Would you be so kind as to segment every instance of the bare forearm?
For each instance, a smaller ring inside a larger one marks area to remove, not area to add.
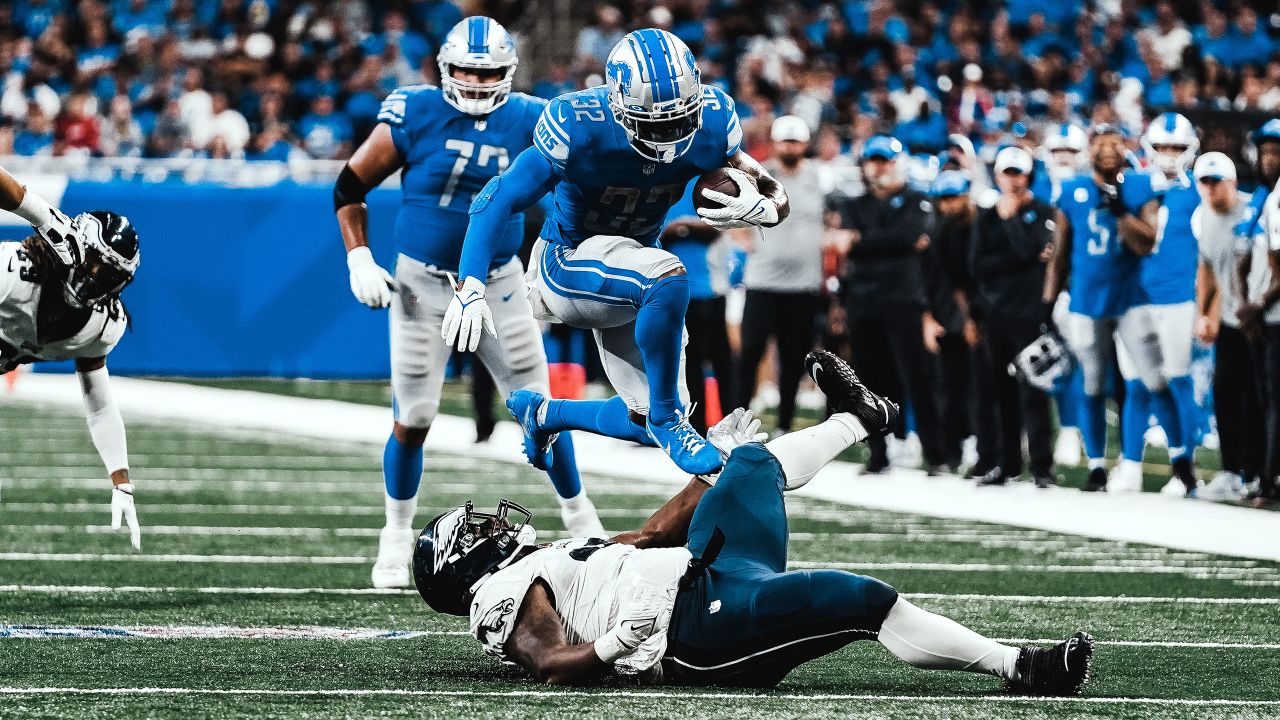
[[[9,211],[16,209],[21,202],[26,192],[25,187],[21,184],[10,174],[2,168],[0,168],[0,208]]]
[[[368,214],[367,207],[363,204],[350,204],[337,209],[336,216],[345,248],[349,251],[356,247],[368,245]]]
[[[1265,310],[1273,306],[1280,297],[1280,252],[1268,252],[1268,261],[1270,268],[1270,282],[1268,286],[1264,291],[1259,301],[1259,305]]]
[[[1054,303],[1065,285],[1069,266],[1069,258],[1071,250],[1071,243],[1070,226],[1064,214],[1059,211],[1057,221],[1057,234],[1054,241],[1053,250],[1046,268],[1044,290],[1042,296],[1042,300],[1047,303]]]
[[[1153,226],[1143,219],[1133,215],[1127,215],[1117,221],[1118,231],[1122,242],[1126,245],[1136,254],[1142,256],[1149,255],[1154,249],[1156,234]]]
[[[614,542],[633,545],[639,548],[678,547],[685,544],[692,515],[703,495],[711,486],[696,477],[691,479],[688,485],[655,512],[646,522],[640,530],[623,533],[613,538]]]
[[[1198,269],[1196,291],[1196,302],[1199,314],[1208,316],[1218,296],[1218,289],[1216,279],[1213,273],[1205,264],[1201,263]]]

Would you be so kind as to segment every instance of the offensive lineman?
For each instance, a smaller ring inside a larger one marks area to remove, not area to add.
[[[1140,142],[1150,163],[1149,173],[1153,189],[1160,194],[1153,251],[1141,260],[1138,279],[1143,299],[1132,310],[1148,335],[1153,335],[1158,343],[1158,355],[1142,357],[1130,356],[1123,346],[1116,348],[1120,371],[1127,387],[1122,415],[1121,450],[1122,458],[1115,470],[1117,487],[1141,487],[1144,439],[1152,409],[1161,403],[1140,376],[1151,375],[1159,377],[1175,410],[1172,427],[1163,423],[1169,418],[1160,418],[1168,440],[1169,455],[1174,476],[1161,492],[1195,496],[1199,484],[1192,463],[1197,437],[1199,412],[1190,371],[1195,318],[1195,295],[1198,249],[1190,221],[1200,202],[1200,195],[1189,173],[1200,144],[1194,128],[1186,116],[1166,111],[1151,120]],[[1138,368],[1135,363],[1156,363],[1154,368]]]
[[[554,205],[533,252],[529,274],[530,298],[540,318],[593,330],[606,374],[619,395],[606,401],[547,400],[542,393],[517,391],[507,405],[526,431],[528,447],[541,448],[561,430],[579,429],[662,448],[682,470],[696,475],[720,468],[721,457],[689,423],[683,364],[684,320],[689,298],[689,281],[677,257],[655,246],[667,214],[692,178],[727,165],[740,193],[735,197],[707,190],[706,197],[724,204],[718,208],[698,208],[700,218],[718,229],[776,225],[788,215],[786,192],[741,148],[742,132],[732,99],[716,87],[702,85],[693,53],[673,34],[652,28],[632,32],[613,48],[606,64],[607,85],[562,95],[550,103],[537,124],[534,147],[520,154],[509,170],[489,183],[473,203],[459,275],[463,279],[461,313],[448,315],[443,330],[446,341],[464,347],[486,330],[492,333],[483,274],[493,256],[507,218],[554,190]]]
[[[21,242],[0,242],[0,375],[30,362],[74,359],[91,436],[113,483],[111,506],[112,528],[120,528],[122,519],[127,524],[133,549],[140,549],[140,534],[129,471],[126,435],[121,414],[111,395],[106,360],[130,323],[120,294],[132,280],[140,262],[138,235],[128,219],[111,211],[93,211],[69,218],[0,168],[0,207],[30,222],[37,232]]]
[[[679,684],[773,687],[796,667],[861,639],[877,639],[896,657],[916,667],[986,673],[1005,679],[1012,689],[1039,694],[1076,695],[1087,679],[1093,639],[1082,631],[1051,649],[1009,647],[984,637],[948,619],[916,607],[880,580],[836,569],[786,571],[788,530],[782,491],[801,487],[838,453],[872,434],[885,434],[898,422],[898,407],[865,388],[846,363],[821,350],[805,358],[809,374],[832,401],[836,412],[827,421],[764,444],[749,411],[736,410],[709,432],[710,441],[727,460],[722,473],[696,477],[640,529],[608,540],[574,539],[534,546],[528,511],[503,499],[496,514],[475,513],[470,502],[437,517],[421,532],[414,558],[415,579],[422,598],[437,612],[470,616],[470,630],[488,653],[521,666],[541,682],[560,683],[597,679],[610,672]],[[525,515],[514,527],[506,517],[511,510]]]
[[[1061,331],[1080,362],[1084,390],[1079,408],[1079,422],[1091,473],[1083,490],[1093,492],[1107,490],[1106,450],[1105,381],[1117,338],[1132,357],[1159,358],[1159,347],[1131,308],[1142,303],[1143,293],[1138,281],[1140,257],[1149,255],[1154,245],[1158,203],[1147,175],[1126,172],[1126,149],[1121,129],[1104,123],[1093,129],[1090,145],[1091,172],[1063,182],[1055,203],[1059,209],[1054,250],[1046,271],[1043,299],[1048,319],[1060,291],[1068,289],[1070,297],[1069,311]],[[1138,364],[1143,383],[1154,392],[1156,414],[1165,427],[1175,426],[1176,416],[1167,387],[1162,387],[1158,360]],[[1129,491],[1140,491],[1140,485],[1117,488]]]
[[[371,579],[375,587],[408,587],[408,567],[414,539],[413,521],[423,466],[422,446],[438,410],[445,367],[451,351],[436,329],[463,301],[464,288],[454,283],[467,224],[466,210],[477,190],[507,167],[508,159],[527,149],[544,101],[510,90],[518,59],[511,38],[502,26],[487,17],[467,17],[449,32],[438,56],[442,87],[422,85],[397,89],[383,101],[374,132],[355,152],[335,183],[334,205],[347,253],[352,292],[371,309],[390,306],[392,380],[395,420],[383,456],[386,518]],[[495,322],[501,333],[490,341],[477,336],[458,350],[474,351],[504,395],[519,387],[549,393],[548,369],[540,329],[525,298],[518,252],[523,234],[523,215],[507,214],[495,228],[495,250],[479,273],[501,299],[485,322],[492,335]],[[581,487],[570,436],[564,433],[553,444],[554,454],[531,455],[531,461],[552,477],[566,527],[574,534],[600,536],[604,534],[594,507]],[[398,253],[395,279],[374,262],[368,244],[366,194],[401,168],[403,201],[394,230]]]

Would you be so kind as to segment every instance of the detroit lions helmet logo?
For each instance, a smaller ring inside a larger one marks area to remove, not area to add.
[[[690,49],[686,48],[684,54],[684,61],[691,72],[695,83],[700,83],[700,73],[694,55]]]
[[[606,69],[606,73],[616,83],[618,88],[623,95],[630,95],[630,90],[632,79],[632,69],[630,65],[619,60],[608,62]]]

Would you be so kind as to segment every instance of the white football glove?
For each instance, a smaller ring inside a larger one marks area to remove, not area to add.
[[[717,229],[727,229],[774,224],[778,222],[778,209],[774,201],[761,194],[752,180],[745,172],[735,168],[726,168],[725,172],[733,179],[739,189],[737,197],[709,189],[702,189],[703,198],[721,203],[724,207],[714,208],[698,208],[697,213],[701,219]]]
[[[742,408],[737,408],[708,430],[707,437],[708,441],[719,450],[722,457],[726,460],[735,448],[751,442],[764,442],[768,437],[766,433],[759,432],[760,421],[755,419],[751,410]]]
[[[347,261],[351,289],[354,295],[360,302],[373,309],[384,308],[390,305],[394,282],[393,277],[373,259],[370,249],[366,246],[358,246],[347,252]]]
[[[79,241],[78,229],[75,221],[56,208],[49,206],[49,212],[50,218],[48,222],[35,227],[36,232],[55,253],[64,265],[69,267],[78,265],[82,256]]]
[[[638,583],[632,594],[620,604],[617,624],[607,633],[596,640],[594,644],[596,653],[603,661],[610,664],[623,657],[632,653],[647,639],[669,625],[674,603],[674,588],[659,587],[648,583]]]
[[[474,352],[477,348],[483,332],[497,338],[492,313],[485,299],[485,284],[473,277],[467,277],[460,287],[453,276],[449,273],[448,278],[455,291],[454,296],[445,314],[442,329],[442,336],[447,345],[461,351]]]
[[[140,550],[140,530],[135,507],[133,493],[133,487],[131,483],[122,483],[114,486],[112,491],[111,512],[111,528],[120,529],[122,518],[129,529],[131,544],[135,550]]]

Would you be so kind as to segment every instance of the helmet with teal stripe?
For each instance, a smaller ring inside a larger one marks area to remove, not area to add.
[[[671,162],[688,151],[701,124],[703,95],[699,71],[693,54],[681,40],[669,32],[651,28],[630,32],[612,49],[606,63],[608,102],[614,118],[623,128],[632,147],[644,158],[664,163]]]

